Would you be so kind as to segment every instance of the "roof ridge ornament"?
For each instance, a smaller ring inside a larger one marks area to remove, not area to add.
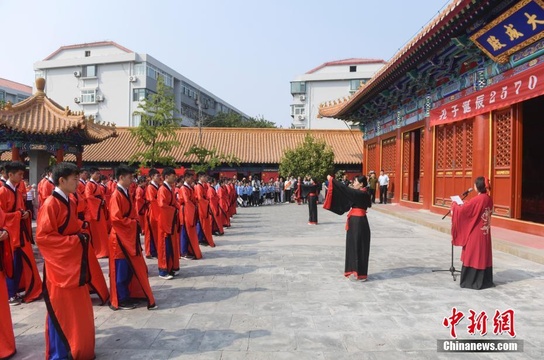
[[[35,82],[37,91],[39,93],[44,93],[45,86],[45,82],[46,82],[44,78],[40,77],[38,78],[37,78]]]

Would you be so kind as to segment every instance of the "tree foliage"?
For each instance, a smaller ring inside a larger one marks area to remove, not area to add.
[[[191,168],[196,172],[207,172],[211,170],[222,164],[226,164],[231,167],[234,165],[239,165],[240,159],[233,154],[224,154],[220,153],[214,148],[210,150],[202,146],[192,145],[189,150],[185,153],[185,157],[186,156],[194,155],[197,159],[197,163],[192,163]]]
[[[202,124],[203,127],[220,127],[243,128],[275,128],[276,124],[261,117],[251,117],[247,119],[238,114],[234,113],[230,113],[220,112],[216,116],[210,117],[203,119]]]
[[[137,139],[138,147],[142,150],[132,155],[130,159],[131,164],[139,162],[142,166],[148,166],[152,167],[159,163],[164,166],[171,165],[175,165],[175,160],[173,156],[168,155],[175,146],[179,146],[179,142],[175,140],[176,136],[176,131],[179,127],[181,120],[175,116],[177,112],[173,89],[165,85],[163,77],[159,77],[157,84],[157,90],[156,94],[152,94],[138,105],[138,110],[133,113],[136,115],[140,115],[141,119],[138,127],[130,129],[131,135]]]
[[[327,175],[331,174],[334,169],[334,154],[331,147],[326,144],[325,141],[316,139],[307,133],[303,143],[296,148],[287,150],[280,161],[279,171],[281,175],[285,177],[289,176],[302,177],[308,175],[312,176],[313,180],[318,182],[322,182],[326,180]]]

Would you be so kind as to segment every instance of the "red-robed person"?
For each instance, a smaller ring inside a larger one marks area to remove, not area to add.
[[[146,220],[145,216],[148,209],[149,204],[146,199],[145,194],[147,183],[147,178],[143,176],[140,176],[137,181],[137,187],[135,191],[135,200],[136,208],[139,219],[139,223],[143,233],[145,234],[147,228],[146,224]]]
[[[223,220],[223,226],[227,228],[231,226],[230,221],[230,212],[229,208],[230,200],[229,202],[228,192],[225,179],[220,179],[220,186],[218,190],[219,201],[219,205],[221,213]]]
[[[148,280],[148,269],[143,256],[140,241],[140,228],[135,206],[130,198],[128,190],[133,180],[133,170],[125,165],[121,165],[116,169],[117,189],[112,195],[110,206],[110,216],[112,223],[112,229],[109,240],[110,249],[109,270],[110,278],[111,308],[115,310],[126,310],[135,309],[138,298],[146,300],[148,310],[158,309]]]
[[[461,205],[452,201],[452,243],[456,246],[462,246],[461,260],[462,264],[460,286],[461,288],[482,289],[493,287],[492,249],[491,234],[491,227],[490,222],[493,209],[493,202],[487,191],[489,188],[489,182],[483,177],[476,178],[474,187],[478,190],[478,195]]]
[[[37,188],[38,192],[38,196],[39,206],[43,205],[45,201],[52,193],[55,187],[51,177],[52,173],[52,169],[48,166],[45,171],[45,175],[42,179],[38,184]]]
[[[152,168],[149,172],[150,182],[146,189],[145,197],[149,205],[146,214],[145,235],[144,239],[145,245],[145,252],[146,258],[157,258],[157,247],[158,231],[159,225],[158,220],[160,211],[158,207],[157,196],[159,187],[162,183],[162,178],[160,172],[156,169]]]
[[[0,188],[0,206],[4,212],[6,217],[4,227],[10,235],[10,240],[13,256],[13,277],[7,279],[9,302],[12,306],[19,305],[21,301],[26,302],[30,302],[40,298],[42,290],[42,282],[40,278],[33,253],[32,242],[33,242],[31,220],[32,216],[30,211],[25,210],[25,200],[19,190],[24,175],[25,165],[20,162],[11,162],[5,165],[7,180],[5,185]],[[21,298],[17,293],[21,291],[25,292]]]
[[[212,230],[214,235],[223,235],[224,233],[223,223],[219,207],[219,198],[215,189],[216,179],[210,176],[209,185],[207,191],[208,198],[210,202],[210,211],[212,218]]]
[[[159,277],[163,279],[170,280],[179,273],[180,245],[178,240],[179,236],[180,221],[179,214],[179,206],[175,191],[176,177],[175,169],[168,167],[163,169],[162,175],[164,180],[158,191],[157,200],[158,206],[160,210],[159,221],[158,239],[157,244]]]
[[[102,187],[103,194],[105,202],[104,208],[104,212],[106,215],[106,222],[108,231],[108,235],[111,230],[111,222],[109,218],[109,204],[113,191],[115,191],[116,186],[116,182],[115,182],[111,180],[108,181],[108,177],[102,174],[101,175],[100,180],[100,184]]]
[[[180,210],[181,230],[180,244],[181,248],[181,258],[186,260],[203,258],[199,245],[197,229],[197,207],[193,189],[194,179],[194,175],[192,172],[186,171],[184,175],[184,184],[179,188],[181,212]]]
[[[87,204],[85,196],[85,192],[86,184],[89,178],[89,174],[87,170],[81,169],[77,190],[75,194],[77,201],[77,213],[78,219],[85,221],[85,213],[87,208]]]
[[[101,305],[105,305],[108,301],[110,296],[109,292],[100,263],[98,262],[94,248],[93,249],[92,238],[88,245],[88,262],[90,274],[90,280],[87,285],[90,293],[98,296],[101,302]],[[75,193],[70,193],[69,198],[75,205],[76,212],[79,208],[80,198],[77,193],[82,182],[78,181],[78,188]],[[77,215],[78,220],[85,223],[85,232],[90,234],[89,231],[89,224],[85,220],[80,218],[79,211]],[[73,210],[72,206],[69,210]]]
[[[236,175],[230,180],[229,181],[229,185],[230,207],[231,217],[233,217],[237,212],[236,208],[237,206],[237,201],[238,195],[236,189],[236,185],[237,179]]]
[[[84,228],[87,224],[77,218],[77,204],[69,196],[77,191],[79,171],[76,165],[69,163],[59,163],[54,168],[52,177],[56,187],[39,211],[36,237],[39,248],[44,260],[44,283],[43,292],[47,310],[45,330],[46,344],[46,359],[94,359],[95,333],[93,308],[87,285],[90,281],[91,273],[88,261],[90,236]]]
[[[87,205],[85,220],[89,222],[92,241],[97,258],[103,258],[108,257],[108,234],[106,213],[105,211],[106,203],[102,186],[100,183],[101,174],[98,168],[93,167],[89,169],[91,179],[86,183],[85,194]]]
[[[198,216],[197,231],[200,245],[215,247],[212,232],[212,216],[210,213],[210,203],[207,194],[207,175],[201,171],[198,175],[198,181],[194,187],[194,194],[197,205]]]
[[[4,228],[5,214],[0,207],[0,319],[2,319],[0,322],[0,359],[8,359],[16,353],[16,348],[10,309],[8,298],[9,300],[6,283],[6,277],[13,277],[13,265],[12,250],[9,241],[9,234]]]

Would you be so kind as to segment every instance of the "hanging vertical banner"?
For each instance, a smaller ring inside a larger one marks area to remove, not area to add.
[[[544,37],[544,0],[522,0],[497,18],[492,21],[473,35],[470,38],[480,49],[494,61],[499,63],[503,63],[507,62],[510,55]]]

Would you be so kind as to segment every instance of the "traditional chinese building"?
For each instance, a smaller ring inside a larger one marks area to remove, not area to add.
[[[212,175],[226,177],[256,175],[265,180],[278,176],[279,164],[286,149],[292,149],[303,143],[305,137],[307,133],[315,138],[326,142],[331,148],[335,156],[335,170],[345,170],[350,177],[356,174],[361,174],[362,152],[363,140],[358,130],[303,130],[268,128],[206,128],[183,127],[176,130],[175,139],[180,145],[175,147],[170,153],[178,165],[188,168],[197,161],[197,157],[184,155],[192,145],[201,143],[206,149],[216,149],[219,154],[232,154],[240,160],[238,164],[223,164],[212,171]],[[111,174],[116,166],[122,163],[128,163],[132,155],[141,150],[136,139],[132,136],[128,128],[116,128],[118,136],[110,138],[102,142],[86,146],[83,155],[83,166],[98,166],[104,174]],[[67,160],[74,161],[74,155],[67,156]]]
[[[0,111],[0,153],[10,152],[12,161],[29,161],[29,179],[31,183],[37,183],[44,168],[48,166],[52,157],[58,162],[63,161],[66,154],[72,154],[81,166],[84,145],[97,143],[111,137],[116,137],[116,130],[114,126],[96,123],[92,117],[87,117],[81,112],[72,112],[68,107],[64,108],[46,96],[44,92],[45,80],[39,77],[36,82],[37,92],[32,96],[14,105],[8,101]]]
[[[391,199],[400,205],[446,213],[450,205],[450,197],[472,187],[476,176],[490,177],[494,204],[492,224],[544,236],[544,188],[542,184],[544,161],[540,145],[544,128],[542,117],[544,106],[544,3],[540,0],[461,0],[453,2],[392,58],[390,62],[348,100],[321,104],[320,115],[359,122],[364,135],[364,169],[384,169],[391,179]]]

